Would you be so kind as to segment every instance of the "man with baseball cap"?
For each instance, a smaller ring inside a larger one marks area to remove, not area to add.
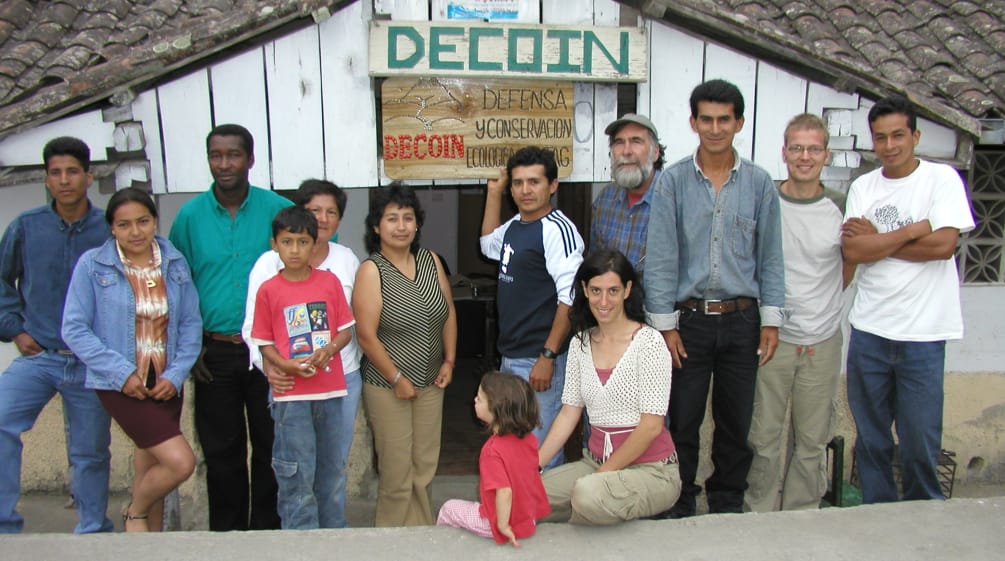
[[[657,129],[647,117],[633,113],[628,113],[606,126],[605,133],[609,138],[612,177],[613,182],[605,187],[595,200],[592,209],[593,213],[590,232],[590,250],[611,249],[621,251],[629,260],[641,277],[644,269],[645,249],[653,185],[661,172],[664,161],[663,147],[659,143]]]

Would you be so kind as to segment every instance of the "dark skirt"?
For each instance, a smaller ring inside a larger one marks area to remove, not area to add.
[[[152,399],[139,400],[117,391],[109,390],[96,390],[97,395],[106,410],[138,448],[143,449],[152,447],[181,434],[180,421],[183,400],[180,394],[166,401],[160,401]]]

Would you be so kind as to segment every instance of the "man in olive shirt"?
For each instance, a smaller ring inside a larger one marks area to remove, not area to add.
[[[214,181],[210,189],[183,205],[170,231],[170,240],[188,260],[199,295],[204,329],[203,354],[193,370],[195,385],[195,424],[206,462],[210,530],[217,531],[281,528],[277,509],[277,486],[271,466],[273,423],[268,408],[269,385],[261,370],[249,369],[248,348],[241,336],[249,273],[257,258],[269,249],[270,225],[277,211],[293,203],[274,192],[249,185],[248,174],[254,163],[252,134],[241,125],[228,124],[216,126],[207,137],[208,162]],[[250,478],[250,510],[247,452],[249,433],[252,447]]]

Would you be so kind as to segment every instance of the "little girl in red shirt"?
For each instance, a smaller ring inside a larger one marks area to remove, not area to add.
[[[491,372],[483,376],[474,403],[477,418],[486,423],[491,435],[482,448],[479,459],[480,482],[479,489],[480,503],[455,499],[447,501],[439,511],[437,524],[465,529],[483,537],[493,537],[499,544],[509,542],[519,547],[518,539],[533,536],[537,521],[549,513],[550,509],[539,471],[537,438],[530,432],[541,422],[534,392],[528,383],[518,376],[497,372]]]

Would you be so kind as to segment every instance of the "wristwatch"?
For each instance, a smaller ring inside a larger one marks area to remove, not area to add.
[[[553,360],[557,358],[558,354],[554,351],[546,347],[544,347],[540,353],[542,357]]]

